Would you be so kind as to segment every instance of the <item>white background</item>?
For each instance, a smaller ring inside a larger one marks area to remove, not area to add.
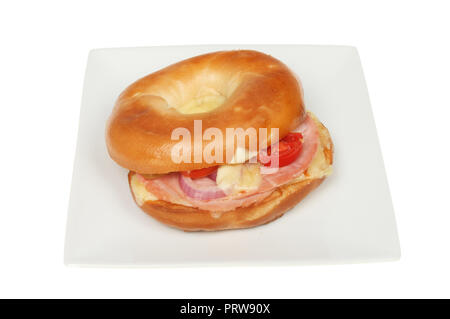
[[[444,1],[256,1],[128,1],[75,2],[51,1],[17,1],[0,4],[0,158],[2,170],[0,184],[0,297],[145,297],[149,298],[242,297],[450,297],[450,191],[449,180],[450,146],[448,128],[450,117],[450,10]],[[92,269],[68,268],[63,265],[64,234],[84,72],[88,53],[91,48],[185,44],[222,44],[226,43],[317,44],[342,44],[356,46],[359,50],[369,90],[397,218],[402,251],[401,262],[332,266],[141,269]]]

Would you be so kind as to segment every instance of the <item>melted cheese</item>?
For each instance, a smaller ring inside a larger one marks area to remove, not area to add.
[[[333,146],[328,145],[327,139],[325,135],[326,133],[321,128],[321,124],[317,118],[312,112],[308,112],[318,128],[320,141],[316,153],[313,158],[310,164],[305,172],[296,178],[289,182],[294,183],[302,181],[309,179],[317,179],[322,178],[328,176],[333,172],[332,167],[329,163],[325,156],[324,147],[329,148]],[[323,143],[327,143],[325,146]]]
[[[141,206],[147,201],[156,201],[157,197],[155,196],[147,190],[144,184],[137,176],[138,175],[133,175],[131,178],[130,185],[131,183],[131,188],[135,197],[136,201],[139,206]]]
[[[328,176],[332,173],[332,167],[327,161],[324,153],[323,146],[319,144],[315,155],[306,171],[299,176],[289,182],[290,183],[295,183],[303,181],[309,179],[316,179]]]
[[[236,149],[232,159],[231,158],[230,164],[235,164],[244,163],[250,159],[256,156],[257,156],[258,152],[256,151],[251,151],[245,148],[240,147],[236,147]]]
[[[246,164],[230,165],[223,165],[219,167],[217,174],[216,182],[219,188],[220,188],[226,192],[237,193],[241,192],[245,192],[257,189],[261,183],[262,179],[260,172],[260,168],[258,163],[254,164],[250,164]]]
[[[193,99],[187,103],[177,108],[180,113],[187,114],[202,113],[209,112],[220,106],[226,100],[225,96],[218,94],[213,95],[206,95],[198,97]]]

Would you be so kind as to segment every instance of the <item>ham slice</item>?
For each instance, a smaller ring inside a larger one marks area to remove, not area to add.
[[[220,212],[233,210],[239,207],[245,207],[262,200],[266,197],[270,195],[272,191],[260,192],[242,197],[237,197],[229,196],[222,198],[207,200],[200,200],[187,196],[180,187],[178,173],[173,173],[154,179],[144,181],[147,190],[160,199],[166,201],[187,206],[195,207],[204,210]],[[143,178],[142,176],[138,178]]]
[[[181,189],[179,185],[178,178],[178,173],[171,173],[154,179],[146,180],[142,175],[137,174],[139,179],[144,183],[147,190],[159,199],[165,201],[183,205],[187,206],[191,206],[189,202],[185,193]]]
[[[319,140],[319,133],[317,127],[312,118],[308,115],[304,122],[294,131],[299,132],[303,134],[303,143],[302,150],[299,156],[295,161],[288,165],[280,168],[275,173],[265,173],[269,171],[263,166],[261,166],[261,172],[263,175],[263,181],[258,191],[264,191],[269,189],[278,187],[301,175],[308,167],[317,151]]]
[[[311,117],[308,114],[305,120],[295,131],[303,134],[303,147],[299,156],[295,161],[288,165],[280,168],[275,172],[268,172],[264,166],[261,166],[261,172],[263,176],[261,184],[258,189],[248,193],[230,194],[225,197],[208,200],[200,200],[187,196],[180,187],[179,180],[179,173],[172,173],[153,179],[147,180],[139,174],[139,178],[145,183],[147,190],[160,199],[166,201],[187,206],[195,207],[204,210],[219,212],[233,210],[239,207],[245,207],[261,201],[272,193],[278,187],[301,175],[307,169],[317,150],[319,142],[319,133],[316,125]]]

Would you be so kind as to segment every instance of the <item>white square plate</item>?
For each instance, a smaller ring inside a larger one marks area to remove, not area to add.
[[[184,46],[105,49],[93,50],[89,56],[84,87],[69,209],[65,250],[65,263],[71,265],[112,266],[225,265],[262,265],[329,264],[395,260],[400,257],[400,251],[393,210],[378,140],[359,56],[355,48],[343,46],[279,46],[263,45],[253,46],[241,45],[231,46]],[[329,130],[335,145],[335,157],[334,172],[323,184],[283,217],[267,225],[250,229],[205,233],[186,233],[166,226],[147,216],[134,204],[127,182],[127,170],[120,167],[108,157],[104,139],[105,123],[119,94],[125,87],[139,78],[177,61],[200,54],[225,49],[255,49],[272,55],[287,64],[303,80],[306,108],[316,114]]]

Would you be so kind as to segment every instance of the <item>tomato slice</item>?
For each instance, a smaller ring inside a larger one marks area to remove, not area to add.
[[[278,156],[279,167],[287,166],[295,160],[299,155],[302,149],[302,143],[303,137],[301,133],[296,132],[292,133],[292,132],[286,135],[283,139],[278,142],[278,150],[272,154],[272,148],[269,146],[266,151],[260,152],[260,162],[265,166],[271,166],[271,158],[274,156]]]
[[[189,177],[192,179],[196,179],[200,178],[205,177],[215,172],[218,168],[218,166],[212,166],[214,167],[210,167],[194,170],[181,172],[182,175],[188,177]]]

